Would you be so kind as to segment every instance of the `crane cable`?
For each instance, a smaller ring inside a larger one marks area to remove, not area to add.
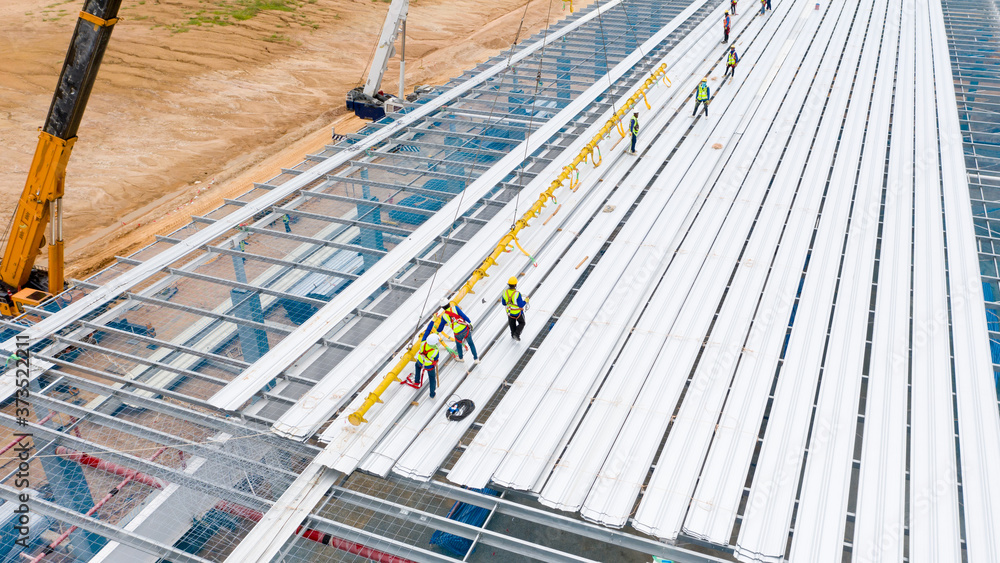
[[[600,9],[600,0],[596,0],[598,15],[598,19],[601,36],[602,51],[606,70],[605,75],[608,81],[609,89],[613,88],[613,82],[610,75],[610,64],[607,53],[606,36],[603,26],[603,20]],[[611,97],[611,103],[613,112],[617,112],[616,104],[614,97]]]
[[[604,57],[605,67],[608,71],[605,74],[609,84],[609,91],[613,86],[613,81],[611,80],[610,65],[607,53],[606,35],[603,26],[603,20],[600,9],[600,0],[596,0],[598,12],[598,20],[601,33],[602,52]],[[637,45],[637,49],[640,53],[642,58],[645,57],[634,28],[628,15],[626,5],[627,0],[622,0],[620,5],[626,20],[626,25]],[[616,104],[612,96],[611,103],[613,112],[617,112]],[[621,120],[618,121],[619,131],[624,138],[625,135],[620,127]]]
[[[510,62],[523,29],[528,8],[532,0],[526,0],[519,25],[507,56],[507,64],[501,74],[496,95],[495,94],[483,131],[493,124],[493,117],[500,94],[499,87],[502,86],[507,73],[511,68]],[[421,334],[422,320],[427,310],[427,306],[434,288],[434,284],[442,262],[443,255],[449,240],[445,237],[435,257],[436,264],[428,286],[428,290],[416,321],[416,325],[411,337],[406,342],[411,342]],[[462,202],[474,170],[471,166],[466,176],[466,185],[459,194],[459,204],[456,209],[452,227],[458,220]],[[476,164],[482,154],[482,147],[480,142],[475,148],[475,157],[472,164]],[[551,0],[549,0],[549,8],[551,12]],[[544,54],[545,43],[541,47]],[[433,314],[430,320],[433,324]],[[545,25],[548,26],[548,19]]]
[[[539,54],[533,91],[526,136],[525,137],[525,153],[521,165],[518,169],[518,182],[519,188],[515,194],[515,199],[512,220],[511,231],[515,229],[518,215],[519,199],[520,194],[524,186],[524,162],[528,160],[529,155],[527,142],[531,135],[533,120],[535,113],[535,107],[541,84],[541,70],[547,44],[546,42],[550,24],[552,5],[552,0],[550,0],[548,6],[543,36],[542,47]],[[537,263],[534,257],[523,248],[515,236],[514,241],[518,249],[528,257],[533,266],[537,267]]]
[[[17,204],[11,212],[10,218],[6,226],[0,239],[4,244],[9,241],[9,237],[14,222],[17,214]]]
[[[381,38],[381,31],[379,33],[374,41],[366,65],[362,71],[358,81],[356,85],[361,86],[365,81],[365,75],[368,71],[371,66],[375,52],[377,49],[379,41]],[[391,4],[390,6],[390,12],[391,10]],[[387,14],[388,17],[388,11]]]
[[[636,43],[637,47],[643,58],[646,54],[642,52],[642,46],[640,42],[636,33],[635,26],[631,22],[631,20],[628,15],[626,5],[628,0],[622,0],[621,5],[624,16],[626,20],[626,25],[627,29],[631,32],[633,39]]]

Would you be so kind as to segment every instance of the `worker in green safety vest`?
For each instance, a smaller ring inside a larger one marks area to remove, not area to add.
[[[708,117],[708,105],[711,97],[710,93],[710,89],[707,83],[707,79],[703,78],[697,87],[696,92],[696,103],[694,109],[693,116],[696,116],[698,111],[699,105],[704,104],[704,115]]]
[[[430,397],[434,399],[436,390],[436,371],[439,355],[438,345],[441,340],[437,333],[429,335],[426,339],[421,341],[417,348],[415,366],[415,372],[412,380],[408,380],[407,384],[417,388],[421,388],[423,372],[426,372],[429,380],[430,388]]]
[[[451,304],[450,299],[442,298],[439,303],[441,314],[432,319],[424,333],[425,340],[433,332],[440,332],[447,326],[451,327],[457,347],[457,362],[464,362],[463,351],[463,343],[467,342],[472,353],[475,365],[479,363],[478,354],[471,335],[472,329],[472,323],[468,316],[456,305]]]
[[[735,76],[735,68],[739,61],[739,58],[737,54],[735,49],[735,45],[731,45],[729,51],[727,55],[727,60],[726,71],[724,75],[724,79],[728,76],[733,77]]]
[[[508,282],[508,287],[503,293],[501,297],[501,301],[506,310],[511,336],[519,342],[521,333],[525,324],[525,318],[524,311],[527,306],[528,300],[523,297],[517,289],[517,277],[511,277]]]
[[[636,153],[636,148],[637,136],[639,132],[639,122],[638,118],[639,114],[638,112],[634,112],[632,117],[630,121],[631,145],[631,153],[634,154]]]

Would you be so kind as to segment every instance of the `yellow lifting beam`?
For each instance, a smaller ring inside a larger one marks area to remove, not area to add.
[[[511,229],[497,244],[493,251],[480,265],[452,298],[450,303],[458,305],[466,295],[474,293],[473,289],[478,282],[488,276],[487,270],[494,265],[512,242],[520,248],[516,235],[528,225],[529,221],[537,217],[550,199],[554,200],[554,192],[569,180],[573,184],[572,173],[578,172],[577,167],[591,159],[595,150],[600,154],[599,143],[608,136],[613,128],[620,125],[630,109],[645,99],[646,92],[652,88],[666,74],[666,64],[661,64],[643,84],[609,120],[591,140],[538,197],[532,206],[512,225]],[[413,344],[385,376],[377,387],[371,391],[361,406],[349,416],[349,421],[355,426],[367,421],[363,416],[376,404],[382,402],[381,395],[395,382],[399,381],[399,375],[409,362],[414,360],[419,346],[419,342]],[[601,163],[598,159],[595,167]]]

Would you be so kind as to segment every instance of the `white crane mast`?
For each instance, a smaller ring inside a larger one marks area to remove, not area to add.
[[[405,26],[408,10],[409,0],[393,0],[389,8],[375,52],[363,93],[372,98],[378,91],[389,60],[395,53],[394,43],[401,30],[403,31],[403,43],[401,47],[400,77],[399,88],[399,98],[404,99],[404,88],[403,83],[405,47]]]

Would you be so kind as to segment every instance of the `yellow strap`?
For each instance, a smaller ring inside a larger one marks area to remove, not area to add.
[[[519,243],[518,239],[515,236],[514,241],[514,242],[517,247],[524,255],[529,257],[530,258],[531,256]]]
[[[667,86],[668,87],[672,87],[672,83],[666,75],[664,74],[662,78]]]
[[[595,168],[600,166],[603,161],[599,145],[595,145],[596,151],[598,156],[596,160],[594,158],[594,152],[591,152],[591,162]]]
[[[109,27],[114,25],[120,20],[117,18],[106,20],[92,14],[82,11],[78,14],[80,18],[92,23],[95,25],[95,29],[101,27]]]
[[[648,110],[652,109],[646,97],[645,91],[644,93],[643,91],[643,99],[645,104]]]
[[[626,137],[626,133],[625,131],[621,120],[619,120],[616,124],[617,129],[619,133],[622,137]]]

